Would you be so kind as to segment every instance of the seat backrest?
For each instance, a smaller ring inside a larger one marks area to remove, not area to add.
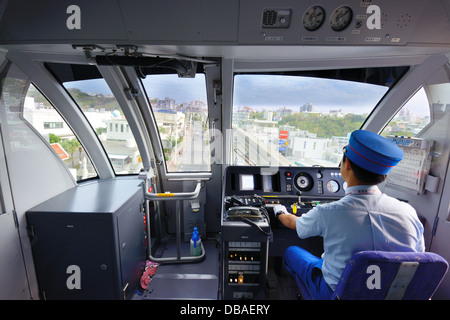
[[[362,251],[353,255],[343,272],[331,299],[352,300],[426,300],[431,298],[448,270],[448,265],[447,261],[437,254],[429,252],[395,252],[373,251]]]

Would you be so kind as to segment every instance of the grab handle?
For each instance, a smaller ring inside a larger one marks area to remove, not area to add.
[[[149,200],[165,201],[172,200],[187,200],[194,199],[198,197],[202,186],[201,181],[197,181],[196,189],[192,192],[188,192],[172,193],[169,192],[165,193],[150,193],[146,191],[145,196],[146,199]]]
[[[161,258],[153,257],[151,253],[151,240],[149,241],[148,250],[148,258],[153,261],[161,263],[184,263],[197,262],[202,261],[205,257],[206,253],[204,247],[202,247],[202,252],[200,256],[187,256],[183,257],[181,254],[181,211],[180,204],[181,200],[188,200],[198,198],[202,185],[201,181],[197,181],[196,189],[192,192],[170,193],[152,193],[148,192],[148,188],[145,192],[145,199],[152,201],[165,201],[176,200],[176,237],[177,253],[176,257],[169,257]],[[150,231],[151,232],[150,224],[151,223],[147,223],[147,230],[148,238],[151,239]],[[146,206],[146,218],[148,222],[150,222],[149,212],[147,204]]]

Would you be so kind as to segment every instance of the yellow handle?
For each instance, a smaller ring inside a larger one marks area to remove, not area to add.
[[[157,197],[172,197],[176,195],[173,193],[157,193]]]
[[[297,213],[297,205],[295,202],[292,207],[292,211],[294,215],[295,214]]]

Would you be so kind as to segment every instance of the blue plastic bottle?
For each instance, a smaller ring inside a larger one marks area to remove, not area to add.
[[[202,251],[202,245],[200,237],[196,227],[194,227],[194,229],[192,237],[190,241],[190,250],[191,256],[197,256],[201,255]]]

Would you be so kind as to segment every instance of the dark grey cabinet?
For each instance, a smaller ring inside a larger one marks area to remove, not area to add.
[[[143,216],[144,201],[142,179],[118,179],[92,181],[66,191],[27,211],[27,221],[41,299],[127,299],[131,298],[137,286],[145,264],[145,232]]]

